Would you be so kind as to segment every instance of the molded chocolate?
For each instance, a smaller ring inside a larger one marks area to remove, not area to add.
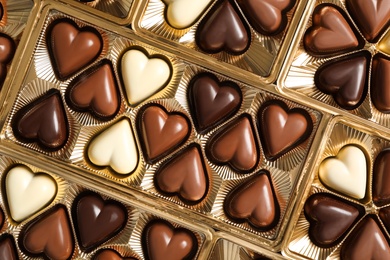
[[[11,37],[6,34],[2,33],[0,33],[0,89],[7,75],[7,65],[10,63],[14,56],[16,49],[16,45],[14,41]]]
[[[371,91],[371,99],[376,109],[383,113],[390,113],[390,87],[389,89],[390,81],[390,59],[383,55],[375,55],[373,59],[372,65],[371,80],[371,87],[370,85]]]
[[[0,238],[0,259],[9,260],[16,260],[20,259],[18,255],[14,239],[11,235],[7,234],[3,234]]]
[[[379,153],[375,160],[373,169],[372,192],[372,198],[376,206],[382,206],[390,203],[390,149],[386,149]]]
[[[94,255],[93,260],[137,260],[136,258],[130,257],[123,257],[117,252],[111,249],[104,249],[100,250]]]

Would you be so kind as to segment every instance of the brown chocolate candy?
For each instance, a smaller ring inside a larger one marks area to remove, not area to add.
[[[373,59],[372,65],[371,84],[371,99],[374,105],[380,112],[385,113],[390,113],[390,87],[389,89],[390,81],[390,59],[383,55],[375,55]]]
[[[382,222],[387,230],[388,231],[390,231],[390,207],[387,206],[387,207],[382,208],[379,210],[379,214],[378,214]]]
[[[168,196],[178,195],[180,199],[188,203],[196,203],[201,201],[206,195],[208,187],[208,180],[207,171],[204,164],[202,155],[198,146],[191,146],[163,164],[156,172],[154,176],[154,182],[157,189],[162,193]]]
[[[21,236],[19,240],[19,245],[23,252],[32,257],[38,257],[40,256],[49,259],[56,259],[61,260],[70,259],[73,253],[74,247],[74,241],[69,218],[65,207],[60,204],[37,218],[25,226],[21,232]]]
[[[2,3],[0,3],[0,20],[3,18],[4,14],[4,8]]]
[[[243,11],[251,26],[257,31],[262,34],[269,36],[275,35],[279,33],[284,30],[287,24],[287,18],[286,13],[295,5],[295,0],[237,0],[238,3]]]
[[[200,133],[204,133],[211,128],[215,126],[236,113],[239,109],[242,101],[242,94],[240,88],[234,82],[228,81],[220,82],[216,76],[210,73],[201,73],[194,77],[189,84],[188,95],[188,99],[190,104],[190,108],[197,128]]]
[[[0,259],[9,260],[18,260],[19,258],[14,240],[14,239],[11,235],[7,234],[5,234],[0,237]]]
[[[242,19],[242,18],[232,5],[229,0],[224,0],[223,2],[217,3],[213,9],[207,14],[197,28],[195,38],[197,44],[202,51],[209,53],[217,53],[223,51],[225,51],[233,55],[238,55],[244,53],[249,47],[251,38],[249,29]]]
[[[310,135],[313,129],[313,122],[308,112],[300,108],[295,108],[289,109],[286,104],[278,100],[271,100],[264,103],[258,112],[258,125],[261,132],[261,139],[266,157],[270,160],[275,160],[305,141]]]
[[[198,249],[198,243],[194,234],[190,231],[184,228],[174,228],[169,222],[162,220],[152,220],[147,224],[142,233],[142,244],[144,253],[146,259],[155,260],[188,260],[193,259]]]
[[[127,212],[125,207],[121,204],[113,200],[103,200],[100,195],[92,192],[86,192],[79,195],[74,202],[72,208],[72,213],[79,244],[81,249],[88,252],[117,235],[125,227],[127,220]]]
[[[376,206],[382,206],[390,203],[390,149],[386,149],[379,153],[375,160],[373,169],[372,192],[372,198]]]
[[[100,54],[102,49],[103,43],[101,36],[94,28],[87,26],[80,28],[78,26],[75,22],[69,19],[61,19],[52,23],[48,29],[47,44],[52,62],[54,71],[59,80],[65,80],[95,60]]]
[[[390,5],[388,1],[384,0],[347,0],[346,3],[347,8],[350,14],[359,28],[366,39],[371,42],[375,42],[380,36],[388,27],[390,23]]]
[[[345,12],[340,8],[334,5],[328,4],[321,4],[316,7],[313,13],[312,20],[313,24],[306,32],[304,38],[304,47],[308,53],[314,56],[332,55],[351,51],[359,48],[361,44],[358,39],[352,25],[347,21]]]
[[[16,45],[14,41],[11,37],[6,34],[2,33],[0,33],[0,89],[6,77],[7,73],[7,66],[11,61],[15,53],[16,49]]]
[[[317,69],[315,76],[315,84],[318,89],[324,93],[332,95],[336,103],[341,107],[348,110],[354,109],[362,103],[366,95],[368,87],[368,76],[370,61],[370,54],[366,52],[362,52],[348,56],[325,63]]]
[[[19,110],[15,115],[12,124],[15,137],[20,140],[28,143],[37,142],[43,149],[52,150],[58,150],[64,146],[68,138],[68,124],[64,106],[62,102],[61,96],[59,91],[55,89],[51,89],[43,95]]]
[[[190,124],[188,119],[184,114],[176,112],[168,113],[165,108],[156,104],[148,105],[144,110],[142,110],[138,117],[138,126],[141,137],[142,135],[144,152],[146,159],[150,162],[154,162],[168,154],[183,144],[187,139],[190,133]]]
[[[84,73],[72,81],[66,92],[66,100],[70,108],[77,111],[84,112],[91,112],[92,115],[102,120],[109,120],[113,118],[119,110],[120,104],[120,97],[112,66],[108,61],[103,61],[103,62]]]
[[[94,255],[93,260],[137,260],[136,258],[132,257],[123,257],[117,252],[111,249],[104,249],[100,250]]]
[[[3,210],[0,208],[0,230],[2,228],[5,220],[5,218]]]
[[[269,177],[269,173],[265,171],[261,171],[249,179],[238,186],[227,195],[224,202],[224,210],[227,216],[237,222],[241,223],[246,221],[255,228],[261,230],[270,230],[276,225],[279,219],[279,206]]]
[[[327,193],[318,193],[310,196],[305,202],[304,211],[306,218],[310,222],[309,234],[311,241],[318,246],[325,248],[331,247],[339,243],[358,220],[360,216],[364,213],[362,210],[342,199]]]
[[[387,238],[380,227],[380,224],[375,221],[373,216],[367,216],[356,226],[352,232],[344,242],[341,248],[341,254],[340,252],[341,259],[390,259],[390,249]]]
[[[253,128],[250,116],[244,115],[220,129],[212,135],[206,146],[207,155],[210,161],[218,165],[229,165],[235,170],[241,173],[247,173],[252,171],[256,166],[259,159],[258,146],[253,132]]]

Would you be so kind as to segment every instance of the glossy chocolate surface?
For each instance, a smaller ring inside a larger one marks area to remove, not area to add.
[[[372,193],[372,197],[375,205],[380,206],[390,203],[390,150],[386,149],[379,153],[375,160],[373,170]]]
[[[238,111],[242,102],[242,94],[240,88],[234,82],[228,81],[220,82],[216,76],[210,73],[201,73],[194,77],[189,84],[188,95],[191,110],[196,127],[200,133],[203,133],[224,120],[233,115]]]
[[[368,41],[373,42],[377,40],[381,33],[385,31],[390,23],[390,3],[386,0],[346,0],[346,5],[349,12],[352,17],[364,36]]]
[[[277,100],[272,100],[263,104],[258,113],[258,125],[261,132],[263,147],[266,157],[270,160],[274,160],[296,147],[307,139],[311,134],[313,127],[313,123],[308,112],[300,108],[295,108],[289,109],[285,103]]]
[[[206,152],[210,161],[218,165],[228,165],[240,173],[246,173],[252,171],[256,166],[259,159],[258,149],[252,126],[251,119],[249,116],[242,116],[220,129],[210,137],[210,139],[206,146]]]
[[[196,146],[191,146],[183,151],[176,155],[170,160],[166,162],[156,171],[154,181],[156,187],[159,191],[168,196],[178,195],[180,199],[188,203],[196,203],[202,200],[206,195],[208,187],[208,180],[207,171],[205,168],[202,155],[199,148]]]
[[[138,116],[138,128],[143,140],[143,145],[145,157],[149,162],[153,162],[173,151],[184,143],[190,134],[191,128],[188,118],[184,114],[177,112],[167,112],[165,108],[159,105],[148,105]]]
[[[88,26],[81,28],[78,27],[76,23],[69,19],[61,19],[50,25],[47,37],[47,45],[52,62],[52,66],[57,76],[60,80],[65,80],[92,62],[99,56],[102,49],[103,44],[101,36],[94,28]]]
[[[318,56],[342,53],[357,49],[361,45],[349,21],[347,20],[345,12],[340,8],[334,5],[328,4],[321,4],[316,7],[312,16],[312,21],[313,25],[306,31],[303,42],[305,48],[308,53],[314,56]]]
[[[237,2],[242,9],[251,26],[260,33],[268,36],[277,34],[284,30],[287,24],[287,18],[286,13],[295,5],[295,0],[238,0]]]
[[[337,60],[328,62],[318,68],[315,75],[315,85],[320,91],[326,94],[330,94],[338,105],[343,108],[349,110],[356,108],[362,103],[366,95],[368,87],[368,76],[370,61],[370,54],[365,52],[360,52],[360,53],[347,56]]]
[[[19,258],[14,240],[12,236],[7,234],[5,234],[0,237],[0,259],[9,260],[18,260]]]
[[[390,87],[389,89],[390,81],[390,59],[382,55],[376,55],[373,59],[372,65],[371,84],[370,90],[371,92],[371,99],[376,109],[383,113],[390,113]]]
[[[367,216],[355,227],[353,231],[348,237],[343,244],[341,248],[341,254],[340,252],[341,259],[390,259],[390,248],[386,236],[383,232],[378,223],[374,220],[374,216]]]
[[[182,259],[186,260],[193,259],[198,249],[198,243],[194,234],[190,231],[184,228],[174,228],[169,222],[162,220],[151,220],[144,229],[142,235],[142,243],[144,254],[146,255],[146,259],[155,260],[182,260]]]
[[[229,0],[225,0],[222,2],[218,2],[215,6],[203,19],[196,31],[196,43],[201,50],[207,53],[216,53],[224,51],[234,55],[238,55],[244,53],[250,45],[251,38],[249,29],[235,9]]]
[[[127,211],[123,205],[113,200],[103,200],[100,195],[91,192],[87,192],[79,195],[76,199],[73,205],[72,211],[74,221],[80,247],[85,251],[89,251],[113,237],[123,229],[127,221]]]
[[[279,219],[279,206],[270,180],[267,172],[261,170],[261,172],[238,186],[226,196],[224,203],[224,211],[228,217],[238,222],[248,221],[253,227],[262,230],[270,230],[276,225]]]
[[[93,260],[137,260],[136,258],[130,257],[123,257],[117,252],[111,249],[102,249],[104,250],[100,250],[94,255]]]
[[[340,198],[324,193],[318,193],[312,195],[306,200],[304,208],[305,217],[310,222],[309,235],[312,242],[321,247],[325,248],[334,246],[343,239],[349,229],[353,228],[353,224],[357,222],[358,217],[362,215],[358,208]]]
[[[11,37],[6,34],[2,33],[0,33],[0,89],[7,75],[7,66],[11,61],[15,53],[16,49],[16,45],[14,41]]]
[[[51,89],[43,95],[19,110],[15,115],[12,123],[14,135],[22,141],[30,143],[37,142],[43,149],[54,150],[61,149],[67,141],[69,133],[67,118],[60,94],[59,90]]]
[[[113,118],[119,110],[120,104],[120,99],[119,92],[111,64],[107,62],[104,62],[84,73],[73,81],[68,88],[66,94],[66,100],[69,106],[74,110],[82,112],[91,112],[92,115],[102,120],[108,120]]]
[[[68,259],[72,256],[74,248],[74,241],[69,218],[65,207],[57,206],[39,217],[28,224],[23,229],[19,241],[20,248],[28,255],[35,257],[40,256],[50,259],[54,259],[63,260]]]

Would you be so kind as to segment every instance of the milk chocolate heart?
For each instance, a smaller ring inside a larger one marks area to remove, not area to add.
[[[257,143],[253,133],[253,127],[249,116],[244,116],[235,120],[212,135],[206,146],[206,151],[210,161],[218,165],[230,165],[233,169],[242,173],[247,173],[253,170],[256,166],[259,159]]]
[[[313,123],[308,112],[300,108],[289,109],[286,104],[280,101],[273,100],[271,101],[265,102],[258,112],[258,123],[261,134],[263,147],[265,154],[269,160],[274,160],[296,147],[307,139],[311,134],[313,127]]]
[[[100,195],[92,192],[86,192],[79,195],[75,200],[72,207],[72,213],[79,244],[81,249],[88,252],[117,235],[124,227],[127,221],[127,212],[125,207],[121,204],[112,200],[103,200]]]
[[[346,19],[346,15],[342,9],[334,5],[328,4],[322,4],[317,6],[313,13],[312,20],[313,25],[306,31],[304,38],[304,47],[308,53],[314,56],[332,55],[347,52],[360,48],[360,43],[355,34],[355,33],[350,24]]]
[[[386,149],[379,153],[375,160],[373,169],[372,192],[372,198],[376,206],[382,206],[390,203],[390,150]]]
[[[346,3],[347,8],[352,17],[364,36],[368,41],[372,42],[376,41],[381,34],[383,32],[387,29],[390,23],[390,6],[389,2],[385,1],[375,0],[347,0]]]
[[[279,219],[279,206],[267,172],[261,170],[261,172],[238,186],[228,194],[224,202],[224,211],[228,217],[238,222],[248,221],[252,226],[260,230],[270,230],[276,225]]]
[[[168,113],[161,105],[149,105],[138,115],[138,124],[139,132],[143,140],[143,148],[146,159],[150,162],[153,162],[168,154],[183,144],[190,134],[190,126],[188,118],[183,113],[174,112]]]
[[[332,95],[336,103],[341,107],[349,110],[354,109],[360,105],[363,101],[367,92],[368,86],[368,76],[370,61],[371,58],[369,53],[362,52],[356,55],[347,56],[337,60],[328,62],[318,68],[315,75],[315,84],[318,89],[324,93]]]
[[[123,257],[117,252],[111,249],[104,249],[100,250],[94,255],[93,260],[137,260],[136,258],[130,257]]]
[[[370,216],[365,217],[352,232],[344,242],[341,248],[341,252],[340,253],[341,259],[390,259],[390,248],[388,242],[387,237],[383,232],[379,224],[374,220],[374,216]]]
[[[109,120],[113,118],[119,110],[120,104],[120,98],[118,89],[113,70],[111,65],[108,61],[104,61],[97,66],[87,71],[70,83],[66,93],[66,100],[69,106],[74,110],[82,112],[89,112],[94,116],[102,120]]]
[[[375,55],[373,59],[372,66],[371,84],[370,89],[371,93],[371,99],[376,109],[383,113],[390,113],[390,91],[389,87],[390,81],[390,59],[384,55]]]
[[[216,53],[224,51],[234,55],[238,55],[244,53],[247,49],[249,47],[251,38],[249,29],[233,6],[230,4],[229,0],[224,1],[216,4],[214,8],[207,14],[199,25],[196,31],[196,43],[202,51],[209,53]]]
[[[103,42],[100,34],[94,28],[87,26],[80,29],[76,23],[69,19],[61,19],[50,25],[47,37],[47,44],[54,70],[58,79],[65,80],[95,60],[101,53]]]
[[[16,260],[20,259],[18,255],[14,239],[11,235],[7,234],[5,234],[0,237],[0,259],[9,260]]]
[[[19,110],[15,115],[12,124],[15,137],[27,143],[37,142],[43,149],[54,150],[58,150],[64,146],[68,138],[68,124],[66,115],[59,90],[51,89],[43,95]]]
[[[176,155],[170,160],[162,165],[160,169],[158,169],[154,176],[154,180],[156,188],[163,193],[169,196],[178,195],[183,200],[187,202],[194,203],[198,202],[203,199],[207,192],[208,184],[207,172],[205,168],[202,155],[198,147],[194,146],[186,149],[178,155]]]
[[[204,133],[209,129],[233,115],[239,110],[242,100],[242,94],[240,88],[233,82],[229,81],[219,82],[216,76],[210,73],[203,73],[195,76],[189,84],[188,97],[192,114],[194,118],[195,125],[200,133]]]
[[[359,217],[363,214],[364,210],[358,208],[344,200],[326,193],[319,193],[311,195],[306,201],[304,208],[305,217],[310,222],[309,235],[313,243],[323,248],[332,247],[342,240],[353,225],[358,221]]]
[[[146,259],[155,260],[176,260],[187,259],[185,260],[193,259],[198,249],[198,243],[194,234],[190,231],[184,228],[174,228],[169,222],[162,220],[151,220],[144,229],[142,235],[142,243],[143,249]]]
[[[262,34],[270,36],[275,35],[279,33],[284,30],[287,24],[287,18],[286,13],[295,5],[295,0],[237,0],[238,3],[243,11],[251,26],[257,31]]]
[[[24,253],[32,257],[43,257],[47,259],[54,259],[63,260],[70,259],[73,253],[74,247],[74,243],[72,231],[68,215],[64,206],[58,205],[26,225],[22,230],[19,242],[20,247]]]
[[[13,57],[15,53],[16,47],[15,43],[13,39],[7,35],[3,33],[0,33],[0,90],[7,74],[7,64],[9,64]]]

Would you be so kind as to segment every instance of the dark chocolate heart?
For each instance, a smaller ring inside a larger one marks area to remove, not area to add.
[[[258,113],[258,123],[262,139],[263,147],[266,157],[270,160],[274,160],[296,147],[307,139],[311,134],[313,127],[313,122],[308,112],[300,108],[289,109],[285,103],[277,100],[272,100],[263,104]]]
[[[138,126],[141,137],[142,135],[144,152],[146,159],[150,162],[154,162],[177,148],[185,142],[190,133],[190,126],[188,118],[183,113],[174,112],[168,113],[161,105],[149,105],[138,115]]]
[[[362,52],[357,55],[350,55],[337,60],[328,62],[319,67],[315,75],[315,84],[318,89],[324,93],[332,95],[336,103],[341,107],[349,110],[354,109],[360,105],[363,101],[367,92],[368,86],[368,76],[370,60],[369,53]]]
[[[186,149],[178,155],[176,155],[170,160],[162,165],[160,169],[158,169],[154,176],[154,180],[156,188],[163,193],[169,196],[178,195],[181,199],[192,203],[197,202],[203,199],[207,191],[208,185],[207,170],[205,169],[202,155],[196,146],[191,147]]]
[[[234,83],[230,81],[219,82],[216,76],[210,73],[203,73],[194,77],[189,84],[188,96],[190,107],[196,126],[200,133],[202,133],[233,115],[238,111],[242,101],[242,96],[240,88]]]
[[[243,173],[247,173],[253,170],[256,166],[259,159],[257,144],[253,131],[253,127],[249,116],[243,116],[230,123],[213,134],[206,146],[206,150],[210,161],[218,165],[223,165],[227,164],[237,171]]]
[[[381,33],[385,31],[390,23],[390,5],[388,1],[372,0],[346,0],[346,5],[349,12],[357,25],[366,39],[371,42],[375,41],[380,37]]]
[[[85,112],[90,111],[92,115],[102,120],[109,120],[113,118],[119,110],[120,102],[119,92],[111,64],[107,62],[103,62],[103,63],[87,71],[73,81],[68,88],[66,94],[66,100],[69,106],[76,111]]]
[[[43,95],[19,110],[15,115],[12,123],[15,136],[22,141],[30,143],[33,142],[37,142],[42,148],[52,150],[58,150],[64,146],[68,138],[68,124],[64,106],[62,102],[60,92],[55,89],[51,89]]]
[[[193,259],[198,249],[198,243],[194,234],[190,231],[184,228],[174,228],[169,222],[162,220],[151,220],[144,229],[142,235],[142,245],[146,259],[155,260],[180,260],[184,259],[186,260]]]
[[[111,249],[104,249],[100,250],[94,255],[93,260],[137,260],[136,258],[130,257],[123,257],[117,252]]]
[[[19,258],[14,240],[12,236],[8,234],[5,234],[0,237],[0,259],[9,260],[18,260]]]
[[[375,160],[373,169],[372,192],[372,196],[374,203],[378,206],[382,206],[390,203],[390,150],[386,149],[379,153]]]
[[[61,81],[66,79],[92,62],[99,56],[102,49],[103,42],[100,34],[96,30],[91,27],[87,26],[79,28],[76,23],[69,19],[60,19],[50,26],[47,38],[47,44],[52,62],[54,71],[55,71],[57,76]]]
[[[261,172],[238,186],[228,194],[224,202],[224,211],[228,217],[238,222],[242,222],[247,221],[254,227],[261,230],[270,230],[276,225],[279,219],[279,206],[277,201],[267,172],[263,171]]]
[[[373,59],[372,66],[371,84],[370,89],[371,99],[376,109],[383,113],[390,113],[390,87],[389,89],[390,81],[390,59],[384,55],[375,55]]]
[[[341,249],[341,254],[340,252],[341,259],[390,259],[390,248],[388,242],[387,237],[383,232],[378,223],[374,220],[374,216],[366,216],[354,229],[348,237],[343,243]]]
[[[73,217],[80,247],[85,251],[90,251],[99,245],[107,241],[119,233],[124,227],[127,221],[127,212],[125,207],[121,204],[112,200],[103,200],[100,195],[90,192],[86,192],[78,196],[74,202],[72,210]]]
[[[67,212],[64,206],[59,205],[34,220],[25,226],[21,232],[21,236],[19,240],[20,248],[28,255],[34,257],[42,256],[48,259],[70,259],[73,253],[74,245],[72,230]]]
[[[251,26],[257,31],[262,34],[270,36],[275,35],[279,33],[284,30],[287,24],[287,18],[286,14],[294,5],[296,0],[237,0],[238,3],[242,9]]]
[[[340,242],[347,233],[347,232],[357,221],[359,216],[361,215],[358,209],[354,206],[341,199],[326,193],[318,193],[310,196],[305,202],[304,211],[306,218],[310,222],[309,235],[312,242],[321,247],[330,247]]]
[[[249,30],[242,20],[242,19],[233,6],[231,5],[229,0],[224,1],[215,5],[214,9],[210,11],[199,25],[196,31],[196,42],[200,49],[208,53],[216,53],[224,51],[234,55],[238,55],[244,53],[250,45],[250,34]]]
[[[16,47],[15,43],[13,39],[7,35],[3,33],[0,33],[0,89],[6,77],[7,73],[7,64],[9,64],[13,57],[15,53]]]
[[[354,32],[346,18],[344,11],[336,6],[328,4],[322,4],[317,6],[313,13],[312,20],[313,25],[306,31],[304,38],[304,46],[307,52],[314,56],[331,55],[351,51],[357,49],[360,44]]]

